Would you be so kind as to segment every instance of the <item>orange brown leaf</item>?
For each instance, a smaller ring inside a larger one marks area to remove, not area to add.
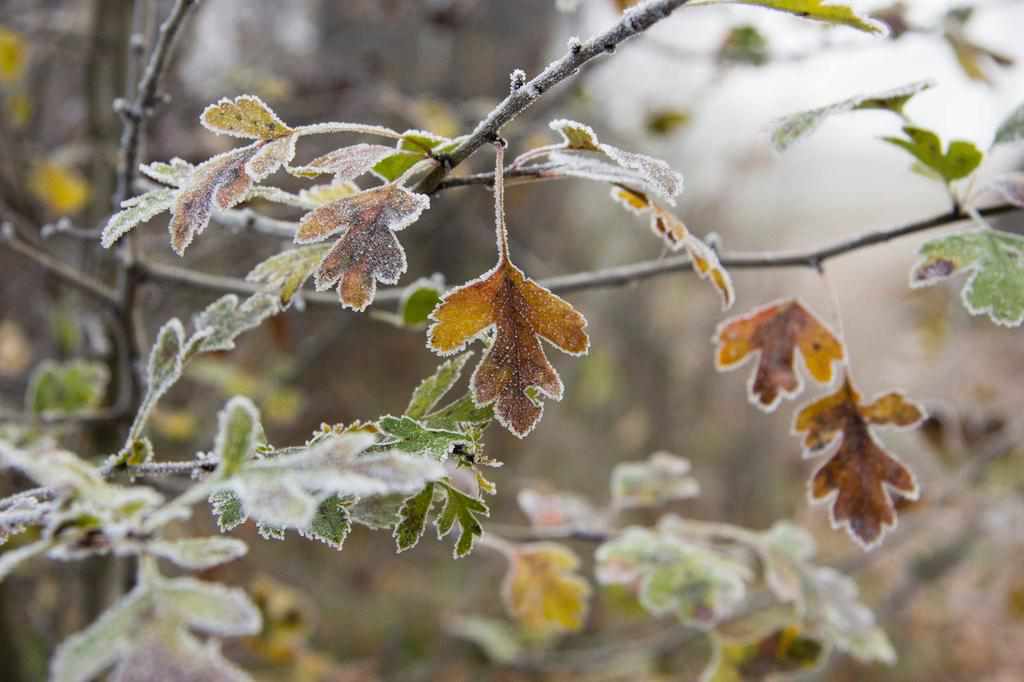
[[[749,381],[749,397],[752,403],[766,411],[773,411],[784,398],[793,398],[802,391],[802,379],[796,368],[796,355],[798,350],[810,376],[820,383],[827,384],[833,380],[835,368],[844,361],[845,351],[841,342],[824,323],[797,300],[785,300],[757,308],[747,314],[726,320],[718,327],[714,340],[717,346],[716,366],[719,371],[731,370],[744,365],[753,357],[758,357],[758,364]]]
[[[397,185],[389,184],[360,192],[315,209],[302,217],[294,242],[302,244],[320,241],[341,233],[337,241],[321,262],[315,276],[316,289],[322,290],[337,285],[342,305],[361,312],[373,301],[377,281],[394,285],[407,268],[405,252],[394,233],[415,222],[429,205],[428,196],[413,193]]]
[[[810,458],[831,450],[828,460],[814,472],[808,489],[812,502],[830,504],[830,517],[833,528],[845,528],[852,538],[865,549],[871,549],[881,541],[885,533],[896,525],[895,496],[915,501],[920,493],[913,473],[878,442],[871,429],[872,425],[908,428],[919,424],[925,417],[923,409],[898,392],[886,393],[865,406],[847,375],[837,391],[803,407],[795,418],[794,433],[803,435],[804,456]]]
[[[563,384],[547,358],[538,339],[543,338],[564,352],[575,356],[586,353],[589,347],[585,318],[567,302],[526,277],[522,271],[504,258],[498,265],[479,279],[451,290],[430,316],[433,323],[428,332],[430,348],[445,356],[457,352],[470,342],[494,330],[493,342],[473,374],[471,386],[475,402],[480,406],[495,402],[495,415],[499,422],[514,434],[522,438],[535,427],[542,415],[542,405],[529,396],[526,390],[534,388],[550,399],[561,400]]]

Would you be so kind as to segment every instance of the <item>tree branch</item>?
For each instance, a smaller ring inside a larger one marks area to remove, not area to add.
[[[513,90],[507,97],[478,124],[471,135],[458,147],[444,158],[444,162],[419,182],[414,191],[430,194],[447,175],[481,147],[492,142],[499,134],[503,126],[532,105],[546,92],[562,81],[575,75],[583,64],[599,56],[613,53],[619,44],[645,31],[653,25],[669,16],[674,11],[690,0],[657,0],[647,2],[626,10],[620,20],[614,26],[585,42],[571,41],[568,53],[560,59],[552,63],[533,79]]]

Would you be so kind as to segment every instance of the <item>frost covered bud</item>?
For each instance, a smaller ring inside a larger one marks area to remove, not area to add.
[[[527,80],[526,73],[521,69],[515,69],[510,75],[510,89],[513,93],[524,86]]]
[[[575,36],[571,36],[568,41],[568,48],[571,53],[575,55],[579,53],[582,49],[582,43],[579,37]]]

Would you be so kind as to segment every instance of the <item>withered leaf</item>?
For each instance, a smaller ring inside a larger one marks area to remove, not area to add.
[[[449,291],[430,315],[431,325],[428,331],[428,347],[443,355],[450,355],[493,330],[493,339],[470,381],[473,401],[480,407],[494,403],[494,414],[499,423],[521,439],[538,424],[542,414],[542,403],[530,395],[531,390],[555,400],[561,400],[563,389],[561,379],[548,360],[540,343],[542,337],[569,355],[585,354],[589,347],[585,318],[567,302],[530,279],[511,262],[508,253],[508,237],[504,214],[503,147],[499,146],[496,157],[495,184],[496,225],[499,259],[496,266],[476,280]]]
[[[321,241],[342,232],[340,237],[321,262],[315,276],[316,290],[323,290],[336,285],[343,305],[357,311],[365,310],[373,300],[377,281],[394,285],[407,268],[405,254],[394,232],[403,229],[417,220],[430,203],[427,196],[413,193],[397,185],[387,184],[346,197],[316,209],[305,215],[300,222],[294,241],[301,244]]]
[[[845,528],[855,542],[867,550],[878,545],[887,531],[897,524],[894,495],[914,501],[918,497],[919,489],[913,473],[877,441],[870,427],[886,425],[907,428],[917,425],[925,416],[923,409],[896,391],[884,394],[868,404],[862,404],[860,396],[846,375],[838,390],[803,407],[795,418],[794,433],[803,435],[804,456],[810,458],[831,450],[828,460],[814,473],[809,486],[811,502],[830,504],[830,521],[834,528]]]
[[[822,321],[797,300],[784,300],[757,308],[749,313],[724,321],[717,329],[714,340],[717,346],[716,367],[722,372],[745,365],[753,356],[758,358],[757,368],[751,376],[749,384],[749,400],[765,411],[773,411],[784,398],[793,398],[802,391],[802,380],[796,368],[796,354],[798,350],[810,375],[818,382],[827,384],[832,381],[835,369],[844,361],[845,353],[843,345]]]

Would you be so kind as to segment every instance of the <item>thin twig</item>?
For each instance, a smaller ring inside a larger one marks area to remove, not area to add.
[[[552,63],[533,79],[516,88],[481,121],[467,139],[448,155],[444,157],[441,164],[417,184],[415,191],[430,194],[434,189],[450,172],[483,146],[494,141],[506,124],[541,98],[543,94],[559,83],[575,75],[585,63],[601,55],[613,53],[619,44],[647,30],[653,25],[669,16],[673,11],[686,4],[689,0],[662,0],[641,4],[624,12],[622,17],[614,26],[585,42],[571,41],[568,53],[560,59]]]

